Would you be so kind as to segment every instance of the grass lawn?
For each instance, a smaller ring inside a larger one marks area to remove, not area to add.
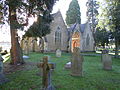
[[[66,53],[62,53],[62,57],[58,58],[56,58],[54,53],[38,54],[40,53],[32,53],[28,56],[30,56],[30,59],[24,61],[28,62],[20,69],[14,72],[9,73],[5,76],[11,80],[11,81],[2,85],[0,85],[0,90],[40,90],[40,89],[42,85],[42,77],[35,74],[39,72],[39,70],[36,65],[36,64],[40,62],[40,61],[44,55],[50,55],[51,57],[51,61],[56,63],[56,67],[54,72],[52,74],[52,82],[56,89],[57,90],[120,90],[120,59],[114,59],[113,57],[113,70],[111,71],[106,71],[102,69],[101,57],[99,56],[84,56],[83,73],[84,74],[83,77],[74,77],[70,75],[70,70],[68,70],[64,69],[64,66],[68,61],[69,63],[70,59],[71,55]]]

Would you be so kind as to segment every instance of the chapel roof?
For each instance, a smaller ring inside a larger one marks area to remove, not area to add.
[[[84,32],[86,23],[84,24],[80,24],[76,23],[72,25],[71,25],[69,29],[68,27],[68,32],[74,33],[72,32],[80,31],[82,34]]]

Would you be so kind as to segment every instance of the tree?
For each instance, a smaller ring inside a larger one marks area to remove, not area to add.
[[[47,10],[43,12],[43,16],[39,15],[36,17],[38,17],[37,22],[34,22],[33,24],[28,30],[25,34],[24,36],[27,37],[25,36],[30,37],[39,37],[41,39],[42,43],[42,50],[41,51],[43,54],[44,50],[44,42],[43,37],[50,33],[51,29],[50,31],[50,23],[52,20],[52,15],[51,17],[49,10],[48,12]]]
[[[66,22],[69,27],[70,25],[75,23],[76,23],[76,22],[80,24],[81,22],[81,20],[80,15],[81,17],[80,8],[77,0],[72,0],[72,1],[69,6],[69,8],[66,14]]]
[[[99,15],[98,11],[99,5],[97,1],[95,0],[88,0],[87,4],[86,2],[87,10],[87,14],[88,20],[91,24],[91,28],[93,32],[94,33],[95,33],[95,29],[98,22],[97,17],[98,13]]]
[[[104,49],[107,44],[108,46],[109,41],[109,33],[105,28],[103,29],[102,27],[102,30],[99,26],[96,30],[95,35],[95,41],[97,46],[100,46],[98,45],[103,46]]]
[[[105,2],[106,8],[105,6],[104,10],[106,13],[107,14],[103,14],[105,19],[105,21],[104,21],[106,25],[106,29],[107,28],[110,30],[112,38],[114,38],[115,42],[115,57],[119,56],[118,55],[118,53],[120,42],[119,44],[120,40],[120,14],[119,16],[120,10],[120,1],[118,0],[112,0],[114,1],[110,0],[105,0]]]
[[[22,27],[23,26],[27,26],[28,24],[28,19],[30,16],[36,14],[34,13],[39,14],[43,14],[43,11],[47,10],[51,12],[52,10],[52,8],[56,0],[24,0],[26,1],[22,0],[1,0],[3,7],[1,8],[6,12],[10,12],[6,14],[8,15],[4,14],[5,15],[3,16],[8,18],[7,21],[8,22],[10,26],[11,40],[11,64],[17,65],[18,64],[23,64],[24,62],[22,56],[22,51],[19,44],[18,39],[17,29]],[[24,17],[24,18],[19,16],[22,16],[17,14],[25,14],[23,15]],[[6,9],[3,8],[6,7]],[[26,14],[26,19],[25,17]]]
[[[94,39],[95,39],[95,32],[96,26],[98,23],[97,15],[99,14],[98,11],[99,5],[97,1],[95,0],[88,0],[87,4],[86,2],[87,9],[87,13],[88,21],[90,22],[93,35]],[[96,42],[94,44],[94,49],[95,51]],[[96,41],[97,40],[95,40],[95,41]]]

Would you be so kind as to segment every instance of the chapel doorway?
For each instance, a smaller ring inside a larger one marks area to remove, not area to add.
[[[80,47],[80,33],[79,32],[75,32],[72,36],[72,42],[71,46],[72,44],[71,48],[72,46],[71,50],[73,53],[73,49],[76,47]]]

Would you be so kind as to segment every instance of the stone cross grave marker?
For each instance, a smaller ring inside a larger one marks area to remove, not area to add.
[[[73,50],[71,62],[71,75],[74,76],[82,76],[83,72],[82,67],[83,61],[83,57],[80,53],[80,48],[76,47],[73,49]]]
[[[51,69],[54,69],[54,64],[52,63],[48,63],[48,56],[44,56],[43,58],[43,62],[42,62],[37,65],[39,67],[37,68],[42,68],[43,73],[42,71],[43,75],[42,76],[42,80],[43,88],[41,89],[46,90],[55,90],[51,82]]]
[[[61,51],[62,50],[58,49],[56,51],[56,57],[61,57]]]
[[[106,70],[112,70],[112,59],[111,55],[108,54],[108,52],[104,53],[102,53],[102,60],[101,60],[103,64],[103,69]]]
[[[3,60],[4,60],[0,54],[0,84],[2,84],[9,81],[7,80],[9,79],[6,79],[3,73]]]

